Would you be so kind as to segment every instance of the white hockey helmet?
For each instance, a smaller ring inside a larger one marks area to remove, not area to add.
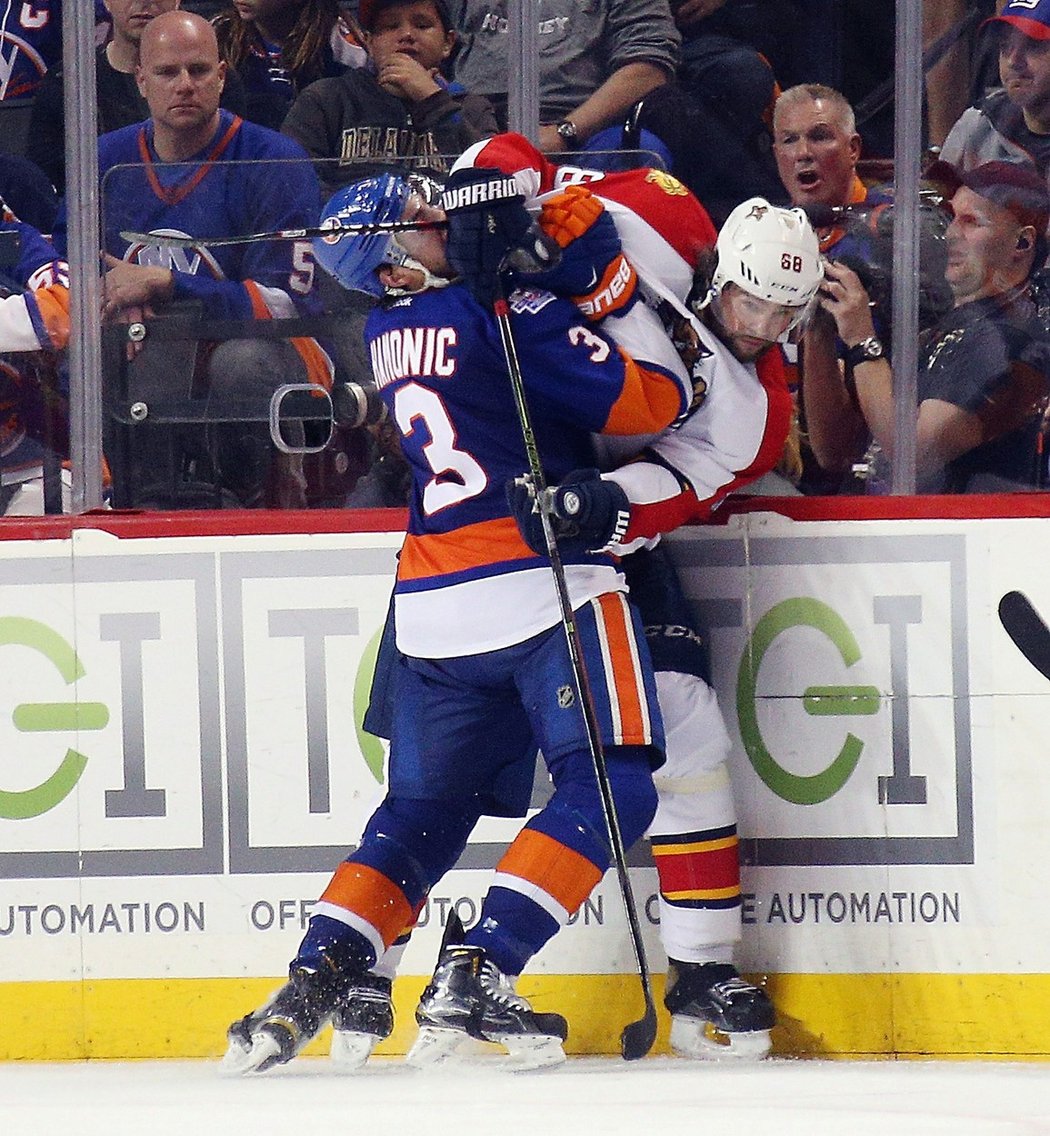
[[[706,303],[719,295],[726,284],[731,282],[755,297],[783,306],[800,309],[800,320],[816,295],[824,274],[817,235],[804,211],[799,208],[783,208],[772,205],[762,197],[754,197],[737,206],[722,225],[716,241],[717,262]]]

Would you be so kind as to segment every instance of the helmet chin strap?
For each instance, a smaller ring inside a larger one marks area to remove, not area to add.
[[[424,278],[418,287],[412,288],[385,287],[386,294],[395,297],[415,294],[426,290],[446,287],[452,282],[449,278],[435,275],[419,261],[407,256],[400,261],[400,266],[412,269],[421,273]]]

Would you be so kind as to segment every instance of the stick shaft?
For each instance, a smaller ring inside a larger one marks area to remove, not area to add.
[[[392,221],[334,226],[330,225],[278,230],[233,236],[199,237],[187,237],[125,231],[121,232],[120,237],[130,244],[141,244],[162,247],[185,248],[230,246],[270,241],[290,241],[320,238],[340,239],[345,236],[359,236],[445,228],[448,224],[443,221]]]
[[[501,292],[493,305],[507,365],[530,473],[539,503],[541,522],[555,586],[574,682],[583,712],[589,748],[599,789],[614,862],[646,1006],[643,1022],[629,1024],[621,1040],[624,1056],[632,1060],[644,1056],[655,1041],[656,1015],[650,975],[635,901],[626,861],[626,855],[601,741],[601,735],[592,693],[580,644],[579,628],[572,606],[564,569],[550,517],[546,481],[533,429],[505,296]]]

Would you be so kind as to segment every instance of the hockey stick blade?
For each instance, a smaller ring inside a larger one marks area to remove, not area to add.
[[[622,1057],[627,1061],[637,1060],[646,1056],[651,1050],[655,1042],[657,1031],[657,1013],[651,994],[646,999],[646,1009],[643,1018],[624,1027],[620,1040]]]
[[[1006,632],[1022,654],[1045,678],[1050,679],[1050,629],[1027,597],[1017,590],[1006,593],[1001,599],[998,606],[999,618]]]
[[[345,236],[361,236],[412,231],[447,229],[447,221],[412,221],[408,220],[352,225],[326,225],[222,237],[195,237],[125,231],[120,232],[121,239],[130,244],[185,249],[239,245],[269,241],[291,241],[312,239],[320,237],[338,240]]]

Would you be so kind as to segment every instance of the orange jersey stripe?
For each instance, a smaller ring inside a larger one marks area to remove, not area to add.
[[[513,518],[507,517],[464,526],[451,532],[407,536],[401,552],[397,578],[404,580],[426,578],[468,570],[502,562],[535,558],[535,554],[522,539]]]
[[[647,702],[637,652],[637,647],[626,599],[622,593],[606,593],[591,602],[598,606],[597,624],[605,658],[606,683],[609,689],[613,718],[615,745],[644,745],[652,742]]]
[[[528,882],[550,895],[559,905],[571,914],[576,912],[601,878],[602,873],[590,860],[544,833],[527,828],[520,832],[497,865],[496,872],[515,876]]]
[[[68,343],[70,332],[69,307],[69,293],[67,288],[59,283],[39,288],[32,293],[48,336],[50,343],[41,345],[56,350],[63,350]]]
[[[664,372],[646,368],[621,351],[625,366],[623,389],[612,408],[602,429],[603,433],[623,435],[657,433],[675,421],[684,409],[681,388],[677,380]]]
[[[331,390],[333,375],[332,363],[328,356],[315,339],[306,337],[297,337],[289,341],[304,361],[309,381],[326,389]]]
[[[257,283],[251,280],[244,281],[244,286],[247,292],[251,303],[253,318],[258,319],[268,319],[272,318],[272,314],[266,303]]]
[[[344,861],[339,866],[320,899],[351,912],[374,927],[387,947],[414,921],[413,910],[404,894],[390,878],[370,866]]]

